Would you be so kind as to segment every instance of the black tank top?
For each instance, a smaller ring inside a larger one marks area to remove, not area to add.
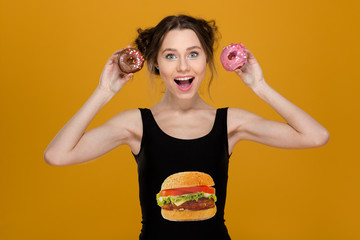
[[[194,139],[179,139],[171,136],[162,131],[156,122],[150,109],[140,108],[143,126],[143,133],[140,152],[137,155],[133,154],[138,165],[139,194],[142,216],[142,229],[139,239],[144,240],[164,240],[194,240],[207,239],[226,240],[230,239],[225,223],[224,216],[224,212],[228,175],[228,165],[230,156],[228,150],[227,121],[227,108],[223,108],[217,109],[216,114],[215,121],[211,131],[205,136]],[[209,219],[198,221],[170,221],[162,217],[161,208],[157,203],[156,195],[160,192],[161,186],[164,180],[169,176],[176,173],[189,171],[203,172],[211,176],[214,182],[215,194],[217,199],[215,203],[217,210],[215,215]]]

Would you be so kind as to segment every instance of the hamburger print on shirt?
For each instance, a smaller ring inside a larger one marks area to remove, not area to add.
[[[163,183],[160,191],[156,196],[158,205],[161,207],[161,213],[164,219],[172,221],[194,221],[205,220],[211,218],[215,215],[217,210],[215,205],[216,199],[215,192],[215,188],[210,187],[216,185],[215,184],[211,176],[205,173],[201,172],[187,171],[189,172],[181,172],[173,174],[166,178]]]

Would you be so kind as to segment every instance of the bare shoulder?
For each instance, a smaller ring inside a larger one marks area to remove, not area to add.
[[[133,121],[140,120],[141,122],[141,114],[139,109],[128,109],[130,110],[125,110],[121,112],[116,115],[111,119],[109,120],[118,121],[122,121],[131,120],[135,120]]]
[[[244,109],[229,107],[228,110],[228,132],[231,133],[238,132],[242,129],[244,125],[250,121],[261,119],[262,118],[258,115]]]
[[[130,109],[121,112],[117,114],[105,123],[106,124],[111,127],[114,131],[118,132],[121,137],[125,139],[129,139],[124,143],[128,143],[129,140],[133,138],[141,138],[142,136],[142,123],[141,114],[139,109]]]
[[[228,133],[229,153],[231,153],[232,152],[235,146],[239,141],[243,140],[248,139],[249,131],[249,124],[257,122],[257,121],[262,119],[263,118],[249,111],[243,109],[237,108],[228,108],[228,117],[227,121],[228,127]]]

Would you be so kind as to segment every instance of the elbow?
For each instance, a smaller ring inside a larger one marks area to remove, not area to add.
[[[57,157],[53,153],[49,151],[45,151],[44,154],[44,159],[47,164],[51,166],[63,166],[60,163],[60,162]]]
[[[321,147],[327,144],[330,138],[330,136],[329,132],[325,129],[323,129],[322,132],[318,133],[317,135],[312,138],[312,143],[313,147]]]

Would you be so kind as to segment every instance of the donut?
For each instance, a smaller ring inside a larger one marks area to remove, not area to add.
[[[144,61],[144,59],[140,52],[134,48],[124,48],[119,54],[118,61],[120,69],[122,72],[127,74],[130,73],[134,73],[142,69]]]
[[[238,44],[233,44],[233,43],[225,47],[224,47],[220,57],[221,62],[223,66],[226,71],[234,71],[234,70],[242,67],[247,61],[247,54],[244,45],[240,43]]]

